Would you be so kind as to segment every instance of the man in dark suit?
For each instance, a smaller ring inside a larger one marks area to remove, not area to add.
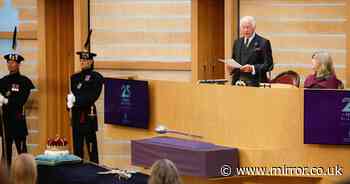
[[[71,93],[67,97],[67,106],[72,112],[72,122],[73,136],[74,154],[82,158],[83,158],[84,142],[86,143],[90,159],[91,162],[99,163],[98,152],[98,147],[97,143],[96,132],[98,129],[98,124],[97,113],[95,103],[100,95],[103,85],[103,76],[99,73],[93,70],[93,65],[94,61],[93,59],[97,54],[90,52],[90,38],[91,32],[90,30],[88,38],[85,44],[85,51],[77,52],[80,57],[81,72],[71,75]]]
[[[255,33],[256,24],[254,18],[250,16],[245,16],[240,21],[240,29],[242,37],[238,39],[234,42],[233,53],[232,58],[242,65],[241,69],[235,68],[229,66],[225,66],[232,76],[232,83],[234,84],[238,81],[243,81],[246,85],[251,86],[258,86],[260,82],[268,82],[267,73],[273,69],[273,60],[271,46],[270,41],[262,37]]]
[[[7,63],[9,74],[0,79],[0,106],[2,106],[3,115],[2,120],[3,118],[3,125],[0,126],[0,134],[4,140],[2,142],[2,146],[3,152],[2,158],[7,157],[7,165],[9,168],[11,164],[12,150],[12,146],[14,142],[16,147],[18,154],[25,153],[27,152],[26,136],[28,135],[28,131],[26,121],[24,106],[30,94],[30,91],[35,88],[31,80],[25,76],[20,74],[20,69],[19,71],[20,64],[24,59],[20,54],[15,53],[16,47],[16,28],[15,28],[12,48],[13,52],[4,56]]]

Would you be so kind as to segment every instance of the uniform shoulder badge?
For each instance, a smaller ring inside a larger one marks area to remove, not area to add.
[[[86,75],[84,80],[87,81],[89,81],[91,77],[91,75]]]
[[[19,92],[20,89],[19,86],[20,88],[19,84],[12,84],[11,91],[18,92]]]
[[[80,81],[77,86],[77,89],[81,89],[82,85],[82,83]]]

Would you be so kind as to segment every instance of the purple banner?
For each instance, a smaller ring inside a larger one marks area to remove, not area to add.
[[[109,124],[113,124],[126,126],[140,128],[148,128],[149,124],[149,97],[148,82],[146,81],[132,80],[105,78],[105,93],[104,97],[105,119],[105,123]]]
[[[304,144],[350,144],[350,91],[330,90],[304,90]]]

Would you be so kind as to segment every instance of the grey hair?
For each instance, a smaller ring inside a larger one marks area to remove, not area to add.
[[[148,184],[182,184],[182,182],[177,169],[175,165],[172,161],[165,159],[164,159],[156,161],[152,166],[152,169],[150,178],[149,179]]]
[[[253,27],[255,30],[256,26],[256,21],[254,17],[252,16],[245,16],[241,18],[240,21],[240,27],[242,27],[243,23],[250,23]]]
[[[329,75],[333,74],[335,71],[334,72],[333,61],[331,56],[328,52],[324,51],[316,51],[312,56],[312,58],[319,62],[319,66],[316,70],[316,77],[326,77]]]

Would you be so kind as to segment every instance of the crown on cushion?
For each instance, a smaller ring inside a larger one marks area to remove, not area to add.
[[[56,138],[49,138],[47,142],[47,148],[50,150],[65,150],[67,149],[68,141],[63,137],[59,137],[61,136],[56,135]]]

